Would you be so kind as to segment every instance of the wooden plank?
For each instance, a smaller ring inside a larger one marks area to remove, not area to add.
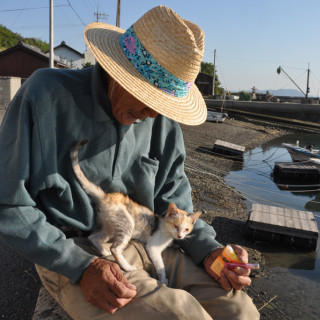
[[[275,227],[279,227],[291,229],[296,229],[302,232],[309,232],[318,233],[317,225],[315,220],[305,219],[307,218],[299,219],[290,217],[279,214],[269,214],[257,212],[251,212],[250,217],[250,221],[268,225]]]
[[[236,150],[239,151],[243,152],[245,151],[245,147],[240,145],[238,145],[228,142],[220,140],[216,140],[214,146],[223,148],[228,149]]]
[[[308,211],[298,210],[291,208],[285,208],[260,204],[258,203],[253,203],[252,207],[252,211],[264,212],[266,213],[277,214],[281,213],[285,216],[290,217],[294,216],[294,217],[302,219],[306,219],[310,220],[315,218],[312,212]]]
[[[220,140],[216,140],[211,151],[217,154],[225,156],[229,156],[232,157],[237,158],[242,161],[245,149],[245,147],[231,143],[224,141]]]
[[[292,209],[293,208],[285,208],[270,206],[254,203],[248,220],[248,221],[253,229],[256,224],[260,229],[263,224],[263,230],[270,231],[280,230],[288,234],[310,234],[317,237],[319,232],[316,221],[312,212]]]

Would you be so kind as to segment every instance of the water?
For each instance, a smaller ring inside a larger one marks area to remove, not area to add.
[[[253,202],[263,204],[309,211],[313,212],[319,228],[320,224],[320,186],[307,186],[293,190],[280,188],[273,180],[272,174],[275,162],[292,162],[291,157],[287,150],[281,146],[281,142],[294,143],[299,140],[301,147],[310,143],[315,144],[315,148],[320,149],[320,134],[298,134],[277,138],[245,153],[243,165],[237,164],[231,172],[226,176],[226,182],[237,189],[247,200],[249,208]],[[279,302],[283,304],[283,309],[290,319],[320,319],[320,307],[318,301],[318,296],[320,292],[320,248],[319,240],[317,250],[311,252],[289,248],[274,243],[259,248],[264,254],[266,258],[266,265],[271,271],[271,277],[263,283],[276,294],[280,295]],[[292,299],[296,300],[296,303],[292,303]]]

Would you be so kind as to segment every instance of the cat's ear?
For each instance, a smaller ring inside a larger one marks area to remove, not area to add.
[[[190,214],[189,217],[192,224],[196,224],[195,223],[202,213],[201,211],[197,211],[197,212]]]
[[[170,203],[167,211],[167,216],[171,216],[176,215],[178,214],[178,210],[177,206],[173,203]]]

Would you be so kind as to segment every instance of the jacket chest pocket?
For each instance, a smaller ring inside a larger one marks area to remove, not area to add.
[[[135,161],[134,161],[131,167],[125,177],[127,187],[129,196],[135,201],[141,204],[146,206],[153,211],[154,208],[154,195],[156,174],[157,174],[159,167],[159,161],[155,159],[148,158],[148,157],[143,156]]]

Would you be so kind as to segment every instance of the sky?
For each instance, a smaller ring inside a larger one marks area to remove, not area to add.
[[[216,64],[217,74],[222,86],[229,91],[249,90],[254,86],[259,90],[298,89],[284,73],[277,75],[277,69],[280,65],[286,73],[292,78],[305,94],[307,83],[307,70],[310,69],[310,95],[320,96],[320,0],[177,0],[121,0],[120,27],[124,29],[128,28],[148,10],[158,5],[166,5],[175,11],[183,18],[198,24],[205,31],[205,49],[203,61],[214,63],[214,50],[216,50]],[[87,49],[83,37],[83,31],[86,25],[97,20],[96,12],[104,13],[99,21],[116,25],[116,18],[117,0],[53,0],[54,8],[54,47],[64,41],[71,47],[82,53]],[[49,8],[50,0],[0,0],[0,24],[25,37],[34,37],[49,42]]]

